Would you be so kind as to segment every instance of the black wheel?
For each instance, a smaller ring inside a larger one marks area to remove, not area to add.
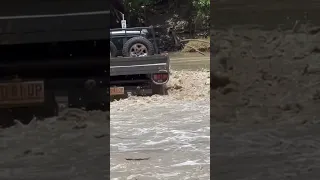
[[[110,41],[110,57],[116,57],[117,55],[117,51],[118,51],[115,45],[113,45],[115,44]]]
[[[167,86],[165,85],[160,85],[152,84],[152,94],[164,95],[168,95],[168,93]]]
[[[124,44],[122,52],[123,56],[128,57],[138,57],[152,55],[156,52],[155,51],[153,45],[149,40],[141,36],[137,36],[139,37],[134,37],[130,39]]]

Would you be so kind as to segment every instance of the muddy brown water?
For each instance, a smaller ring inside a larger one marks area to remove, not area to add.
[[[109,146],[109,115],[102,112],[85,112],[75,109],[70,109],[61,113],[60,117],[49,118],[44,121],[33,121],[28,125],[23,125],[18,123],[13,127],[6,129],[0,129],[0,156],[1,160],[0,165],[0,179],[12,180],[27,179],[25,180],[40,179],[46,179],[50,180],[63,179],[77,180],[86,179],[108,179],[109,169],[107,163],[110,159],[107,151]]]
[[[210,97],[210,89],[209,56],[194,53],[188,54],[175,53],[170,55],[172,72],[168,85],[169,91],[169,96],[136,97],[132,97],[111,103],[111,123],[110,127],[111,133],[111,180],[130,179],[148,180],[157,179],[166,179],[170,180],[183,179],[197,179],[206,180],[210,178],[210,149],[209,145],[210,133]]]
[[[54,180],[59,179],[82,180],[95,179],[99,180],[106,179],[120,180],[125,179],[139,180],[148,179],[197,179],[206,180],[210,178],[209,166],[210,162],[209,147],[210,130],[209,126],[210,108],[209,90],[210,84],[210,74],[208,70],[204,70],[205,66],[199,65],[199,68],[179,70],[173,70],[169,85],[169,95],[165,96],[139,97],[132,97],[111,103],[111,110],[110,114],[97,111],[91,112],[86,112],[76,109],[64,109],[58,117],[49,118],[44,121],[33,121],[28,125],[23,125],[19,123],[9,129],[0,129],[0,179],[10,180],[27,179],[43,179]],[[179,63],[184,64],[189,60],[198,60],[196,59],[178,59],[176,64],[179,68]],[[110,147],[111,156],[107,153]],[[65,104],[65,98],[60,102]],[[111,177],[107,176],[111,170]],[[111,161],[109,170],[108,161]],[[111,122],[108,120],[111,115]],[[209,62],[208,57],[205,61]]]
[[[320,72],[319,59],[319,38],[318,19],[319,1],[308,1],[301,3],[295,1],[267,2],[240,1],[236,4],[230,0],[216,2],[216,17],[212,19],[212,39],[214,48],[211,59],[211,70],[227,75],[231,81],[227,86],[212,90],[211,103],[211,176],[217,179],[237,179],[246,180],[257,179],[261,180],[292,179],[296,180],[307,179],[318,179],[320,163],[318,149],[320,134],[319,122],[320,114],[318,109],[319,103],[318,93],[320,88],[319,77]],[[297,20],[301,21],[294,29],[294,24]],[[283,7],[281,10],[276,7]]]
[[[169,90],[169,96],[133,97],[117,101],[111,103],[111,175],[111,179],[121,179],[125,178],[132,179],[166,179],[170,180],[183,179],[197,179],[206,180],[210,178],[210,149],[209,145],[210,133],[210,97],[210,74],[208,70],[199,70],[197,71],[187,70],[181,71],[172,71],[171,79],[168,84]]]

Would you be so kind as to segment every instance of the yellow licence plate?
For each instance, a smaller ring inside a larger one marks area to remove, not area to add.
[[[124,95],[124,87],[110,87],[110,96],[119,95]]]
[[[7,107],[18,106],[26,104],[44,103],[44,82],[42,81],[27,81],[25,82],[16,82],[0,83],[0,106],[3,107]]]

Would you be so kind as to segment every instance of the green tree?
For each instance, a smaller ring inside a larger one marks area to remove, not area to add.
[[[146,19],[145,15],[145,11],[146,9],[150,10],[157,9],[157,6],[162,6],[163,4],[167,4],[171,5],[173,4],[177,7],[182,4],[187,5],[188,5],[189,10],[190,14],[189,17],[180,17],[182,18],[186,18],[183,20],[187,20],[190,24],[189,25],[189,30],[193,29],[197,29],[197,25],[201,25],[202,27],[209,28],[210,6],[210,0],[125,0],[125,5],[127,12],[127,18],[129,22],[131,18],[134,19],[140,18],[141,19]]]
[[[197,16],[204,18],[205,17],[209,17],[210,15],[210,0],[193,0],[193,5],[195,8],[197,12]]]
[[[200,20],[202,22],[202,26],[206,28],[207,29],[209,29],[210,19],[210,0],[193,0],[193,5],[196,11],[196,15],[193,21],[197,24]]]

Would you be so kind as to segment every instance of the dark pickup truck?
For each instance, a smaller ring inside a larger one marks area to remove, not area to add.
[[[110,65],[108,49],[109,49],[110,31],[109,23],[110,19],[110,2],[103,0],[88,0],[66,1],[46,0],[42,1],[34,0],[23,1],[13,0],[2,4],[0,8],[0,115],[0,126],[6,126],[12,124],[14,119],[18,119],[25,123],[29,122],[33,117],[44,118],[58,115],[59,109],[57,97],[67,97],[69,107],[84,108],[88,110],[92,109],[109,110],[110,95],[108,90],[110,85]]]
[[[108,51],[110,43],[110,28],[109,24],[110,18],[110,2],[105,0],[88,0],[66,1],[47,0],[41,1],[33,0],[23,1],[13,0],[1,5],[0,12],[0,126],[8,126],[13,124],[13,119],[18,119],[27,124],[35,117],[41,119],[58,115],[59,111],[58,99],[62,97],[66,99],[67,107],[81,108],[88,110],[96,110],[109,111],[110,105],[110,96],[126,95],[135,94],[139,95],[159,93],[163,93],[169,72],[169,60],[167,56],[159,53],[156,46],[153,53],[144,57],[111,57]]]
[[[166,53],[161,53],[158,47],[159,40],[156,37],[153,27],[135,27],[131,28],[126,28],[110,29],[110,36],[110,95],[115,96],[146,95],[150,95],[157,94],[164,95],[167,93],[166,84],[169,79],[169,69],[170,59]]]

